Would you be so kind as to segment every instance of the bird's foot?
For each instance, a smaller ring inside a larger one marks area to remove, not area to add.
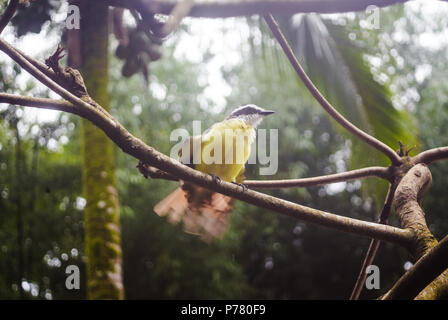
[[[247,185],[242,183],[232,182],[232,183],[242,187],[242,192],[244,192],[248,190],[249,189]]]

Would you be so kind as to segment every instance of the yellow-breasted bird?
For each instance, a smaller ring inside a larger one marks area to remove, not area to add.
[[[265,110],[253,104],[249,104],[235,109],[222,121],[214,124],[201,135],[189,137],[185,142],[179,154],[181,162],[197,170],[211,175],[216,179],[239,184],[244,180],[244,167],[249,157],[252,143],[256,137],[255,129],[265,116],[272,114],[275,111]],[[154,206],[154,211],[160,216],[167,216],[171,223],[183,222],[185,232],[199,235],[204,241],[209,242],[215,238],[222,238],[226,232],[233,206],[234,199],[219,193],[188,183],[181,181],[181,186]]]

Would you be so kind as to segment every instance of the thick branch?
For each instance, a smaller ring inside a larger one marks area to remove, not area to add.
[[[57,110],[79,115],[79,109],[71,103],[64,100],[58,100],[43,98],[37,98],[33,97],[21,96],[10,94],[4,93],[0,93],[0,103],[6,103],[16,105],[21,105],[45,109]]]
[[[394,165],[399,165],[402,161],[395,151],[385,144],[372,136],[363,131],[350,122],[339,113],[326,99],[319,91],[307,75],[295,56],[285,37],[271,14],[264,17],[269,27],[282,48],[293,67],[296,72],[307,88],[313,96],[330,116],[349,132],[360,139],[384,154],[391,160]]]
[[[365,11],[366,7],[370,5],[374,5],[382,7],[405,2],[408,0],[241,0],[237,1],[213,0],[196,0],[188,16],[197,17],[204,17],[215,18],[224,17],[247,16],[257,14],[263,15],[268,13],[289,15],[297,13],[308,13],[312,12],[321,13],[337,13],[359,11]],[[108,0],[109,5],[135,9],[142,7],[153,12],[167,15],[171,13],[174,7],[184,0]]]
[[[411,239],[411,235],[409,231],[384,225],[354,219],[310,208],[251,190],[242,191],[240,186],[228,182],[216,181],[210,176],[199,171],[190,168],[152,148],[133,136],[118,122],[112,123],[109,118],[102,114],[91,112],[91,108],[86,110],[83,103],[72,107],[81,109],[76,113],[89,120],[101,129],[125,152],[145,163],[149,163],[160,170],[168,173],[181,179],[244,201],[248,203],[299,219],[347,232],[393,242],[406,246]],[[19,104],[26,106],[34,103],[28,104],[22,99]],[[52,104],[52,109],[57,109],[56,104]]]
[[[4,29],[10,21],[12,18],[14,14],[17,9],[19,2],[18,0],[11,0],[8,5],[0,19],[0,35]]]
[[[438,147],[440,148],[436,148],[424,151],[417,155],[412,158],[412,159],[416,164],[418,163],[422,163],[429,164],[433,162],[448,159],[448,147]]]
[[[32,63],[30,62],[14,48],[0,38],[0,50],[6,53],[6,54],[38,80],[56,93],[70,102],[78,106],[83,106],[78,112],[91,113],[91,116],[95,117],[101,114],[108,118],[112,125],[115,125],[115,119],[103,108],[97,104],[94,104],[92,99],[87,96],[87,92],[84,92],[84,100],[76,96],[50,78]],[[82,79],[77,71],[76,74]],[[55,78],[58,75],[54,74]],[[94,115],[96,112],[98,115]]]
[[[416,263],[412,268],[401,277],[383,299],[391,300],[392,299],[412,299],[432,281],[437,277],[443,277],[444,285],[443,293],[439,292],[438,294],[431,295],[431,298],[446,297],[448,296],[448,272],[443,270],[448,269],[448,236],[446,236],[438,245],[433,248],[418,261]],[[433,290],[433,287],[430,286],[435,283],[434,282],[424,290]],[[421,298],[428,298],[421,294],[420,295]]]
[[[424,213],[419,204],[419,202],[423,194],[432,182],[431,172],[425,164],[417,164],[410,169],[401,180],[397,188],[393,205],[400,219],[401,225],[404,229],[411,230],[414,234],[414,241],[410,249],[416,260],[423,256],[428,250],[437,244],[436,240],[429,230],[427,226]]]

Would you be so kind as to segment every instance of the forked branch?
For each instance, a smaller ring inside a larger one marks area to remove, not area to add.
[[[418,299],[436,299],[448,296],[448,270],[441,273],[447,266],[447,247],[446,240],[438,250],[433,249],[439,244],[426,225],[425,214],[419,204],[424,193],[430,185],[432,180],[431,173],[426,165],[421,163],[412,167],[401,180],[397,188],[393,206],[400,219],[402,227],[412,231],[414,235],[409,248],[417,262],[414,267],[407,272],[392,288],[382,299],[411,299],[415,297]],[[437,278],[429,284],[436,276]]]
[[[372,264],[379,248],[381,242],[376,239],[372,239],[370,243],[364,259],[356,282],[350,297],[350,300],[358,300],[361,293],[367,276],[366,271],[368,266]],[[392,183],[389,187],[383,207],[378,222],[382,224],[387,224],[389,216],[391,211],[396,187],[396,183]]]

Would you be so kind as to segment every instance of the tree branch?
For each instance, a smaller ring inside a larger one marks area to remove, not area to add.
[[[417,155],[412,158],[413,162],[417,164],[417,163],[421,163],[430,164],[430,163],[442,160],[448,159],[448,147],[438,147],[440,148],[436,148],[424,151]]]
[[[432,181],[431,172],[425,164],[420,163],[412,167],[404,176],[399,183],[396,191],[393,205],[400,219],[402,227],[411,231],[414,235],[409,247],[417,262],[416,266],[423,263],[423,267],[418,267],[417,270],[423,268],[424,272],[419,271],[414,275],[414,271],[409,274],[405,274],[382,299],[407,299],[414,298],[417,293],[430,281],[446,268],[446,262],[439,259],[429,258],[431,260],[436,262],[425,262],[425,256],[429,254],[438,243],[426,225],[425,215],[419,203],[424,193],[428,188]],[[424,289],[416,298],[419,299],[434,299],[448,296],[448,270],[446,270]],[[424,274],[427,270],[428,274]]]
[[[392,178],[389,168],[381,167],[368,167],[345,172],[321,176],[307,178],[297,179],[269,180],[245,180],[244,184],[249,187],[253,188],[268,189],[291,188],[315,186],[329,184],[338,182],[349,181],[361,178],[373,177],[375,176],[390,181]],[[166,173],[147,165],[139,164],[138,167],[140,171],[146,178],[161,179],[175,181],[179,180],[174,177]]]
[[[348,181],[363,178],[371,177],[375,176],[390,181],[391,175],[388,168],[382,167],[366,167],[368,168],[363,168],[340,173],[333,174],[322,176],[298,179],[270,180],[245,180],[244,183],[252,188],[288,188],[305,187],[323,185],[339,182]]]
[[[446,297],[448,296],[448,272],[444,269],[448,269],[448,235],[426,254],[409,270],[398,280],[392,288],[383,298],[384,300],[401,299],[411,299],[418,295],[419,292],[425,288],[431,288],[431,286],[435,281],[433,281],[437,276],[443,277],[444,285],[443,292],[435,295],[431,295],[431,298]],[[423,299],[426,296],[422,296]],[[431,280],[433,283],[430,284]]]
[[[399,165],[402,161],[395,151],[385,144],[377,139],[358,128],[341,115],[326,99],[319,91],[307,75],[295,56],[285,37],[271,14],[267,14],[264,18],[275,37],[281,46],[287,57],[298,75],[312,95],[320,104],[328,114],[349,132],[360,139],[384,154],[391,160],[394,165]]]
[[[181,22],[183,18],[187,16],[191,10],[194,4],[194,0],[183,0],[178,2],[170,13],[170,17],[166,23],[164,25],[161,32],[163,37],[167,36],[176,29]]]
[[[379,7],[389,6],[398,3],[406,2],[408,0],[242,0],[236,1],[212,0],[196,0],[188,16],[197,17],[219,18],[226,17],[247,16],[257,14],[263,15],[268,13],[289,15],[297,13],[308,13],[312,12],[321,13],[338,13],[358,11],[364,11],[368,5],[375,5]],[[138,9],[142,7],[154,13],[158,13],[167,15],[171,13],[173,9],[181,0],[108,0],[109,5],[133,9]]]
[[[11,0],[8,5],[0,19],[0,35],[4,29],[10,21],[12,18],[17,9],[19,2],[18,0]]]
[[[393,205],[400,219],[402,228],[413,231],[414,239],[410,249],[416,260],[423,256],[426,252],[437,244],[437,241],[429,230],[427,226],[424,213],[419,203],[423,194],[429,187],[432,181],[431,172],[425,164],[417,164],[408,171],[401,180],[397,187],[394,200]]]

